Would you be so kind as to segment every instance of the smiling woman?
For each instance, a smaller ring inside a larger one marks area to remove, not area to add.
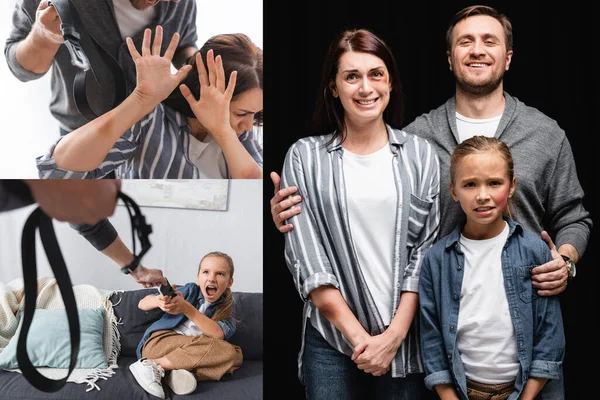
[[[439,165],[435,150],[427,141],[402,131],[403,102],[399,75],[394,57],[387,45],[371,31],[361,29],[344,31],[331,43],[324,63],[315,116],[315,131],[323,134],[297,140],[288,150],[283,167],[281,187],[296,187],[305,200],[302,212],[287,220],[295,228],[285,234],[285,258],[297,289],[304,302],[302,340],[298,368],[299,375],[305,383],[307,399],[353,398],[369,397],[374,392],[388,399],[422,398],[425,390],[416,325],[412,323],[417,310],[419,259],[434,240],[439,222]]]

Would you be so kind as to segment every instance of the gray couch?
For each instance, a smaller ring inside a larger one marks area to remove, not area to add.
[[[146,328],[163,314],[160,309],[147,312],[137,309],[137,303],[147,294],[156,293],[156,289],[141,289],[115,293],[110,297],[115,314],[121,321],[119,328],[121,335],[121,351],[118,360],[119,368],[113,376],[107,380],[99,380],[97,384],[101,390],[85,391],[89,387],[85,384],[67,383],[60,391],[51,393],[41,392],[30,385],[21,374],[0,370],[0,400],[28,400],[41,399],[104,400],[110,399],[123,400],[153,400],[157,398],[144,391],[136,382],[128,367],[137,360],[135,350]],[[167,399],[206,400],[214,399],[227,400],[263,400],[263,293],[234,292],[234,315],[237,320],[237,330],[230,342],[241,347],[244,357],[243,365],[232,374],[225,375],[219,382],[198,382],[198,386],[192,394],[181,396],[172,393],[167,385],[163,385]]]

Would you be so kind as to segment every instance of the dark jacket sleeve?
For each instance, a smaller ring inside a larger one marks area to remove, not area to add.
[[[35,203],[34,199],[28,186],[23,180],[0,180],[0,211],[8,211],[14,209],[23,207]]]

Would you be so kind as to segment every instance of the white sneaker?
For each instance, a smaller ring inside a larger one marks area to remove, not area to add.
[[[164,369],[159,365],[153,361],[143,358],[142,358],[129,366],[129,368],[139,385],[146,391],[154,396],[165,399],[164,391],[161,382],[161,378],[164,377],[165,373]]]
[[[181,369],[177,369],[171,371],[167,376],[166,381],[168,385],[175,394],[180,395],[185,395],[191,393],[195,390],[197,386],[197,382],[196,378],[193,373],[189,371]]]

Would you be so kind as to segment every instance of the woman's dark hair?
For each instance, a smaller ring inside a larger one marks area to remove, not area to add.
[[[389,103],[383,114],[383,118],[386,123],[396,128],[403,128],[404,104],[401,81],[394,56],[389,47],[378,36],[366,29],[353,29],[344,31],[330,44],[322,70],[322,74],[313,121],[314,134],[325,134],[335,131],[334,138],[341,134],[342,142],[346,135],[344,119],[344,110],[340,100],[333,96],[331,88],[335,81],[342,55],[350,51],[372,54],[384,62],[390,76],[391,90]]]
[[[234,34],[222,34],[211,37],[198,51],[201,55],[205,67],[207,51],[213,49],[215,58],[218,54],[222,57],[226,84],[227,85],[232,71],[237,71],[236,84],[233,95],[233,100],[239,95],[251,89],[263,89],[263,51],[259,48],[244,34],[238,33]],[[190,118],[196,117],[177,87],[163,103]],[[188,60],[188,64],[192,65],[192,69],[181,83],[186,85],[197,99],[201,90],[196,62],[196,53]],[[258,125],[262,124],[262,112],[255,114],[255,120]]]

